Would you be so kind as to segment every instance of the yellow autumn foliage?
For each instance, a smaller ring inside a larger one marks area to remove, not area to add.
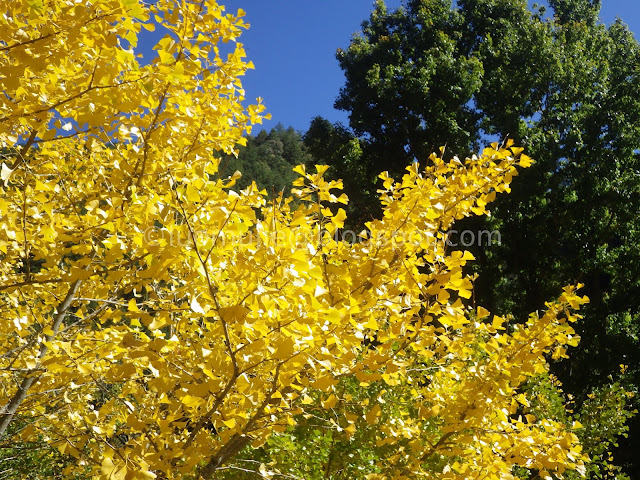
[[[474,285],[462,269],[473,255],[446,249],[446,233],[456,219],[482,213],[499,192],[508,192],[511,178],[531,160],[511,145],[489,147],[478,157],[447,163],[434,154],[424,169],[413,164],[399,182],[382,173],[384,216],[369,223],[361,238],[345,240],[340,234],[345,218],[340,182],[324,180],[325,165],[310,171],[298,166],[293,198],[268,199],[256,186],[234,191],[235,179],[217,176],[219,152],[232,152],[253,123],[260,123],[262,105],[242,107],[243,92],[239,78],[248,68],[241,43],[234,43],[245,23],[212,0],[161,0],[150,5],[135,0],[55,1],[8,2],[0,22],[0,145],[2,149],[0,202],[0,436],[17,417],[28,424],[12,440],[25,442],[38,436],[79,461],[67,471],[89,469],[96,478],[209,478],[244,447],[261,445],[268,436],[293,424],[295,415],[336,405],[340,377],[405,386],[408,400],[419,406],[420,415],[391,418],[376,404],[344,418],[349,433],[362,421],[379,426],[379,444],[394,446],[367,478],[506,479],[516,465],[540,470],[541,479],[583,467],[584,458],[570,426],[518,413],[528,400],[518,389],[526,379],[547,370],[546,356],[559,356],[578,340],[570,324],[579,317],[572,312],[585,302],[571,287],[541,315],[532,315],[526,324],[504,329],[504,320],[466,305]],[[165,29],[155,60],[143,65],[133,51],[141,29]]]

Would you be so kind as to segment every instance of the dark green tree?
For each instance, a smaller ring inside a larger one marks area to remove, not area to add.
[[[459,11],[451,9],[451,2],[439,0],[409,1],[406,8],[389,13],[383,1],[378,1],[369,21],[363,22],[363,34],[353,38],[348,50],[338,50],[337,57],[346,77],[346,82],[335,104],[336,108],[349,111],[349,123],[356,135],[363,136],[376,145],[376,160],[388,169],[390,157],[395,159],[396,165],[406,165],[406,159],[423,158],[447,141],[454,151],[469,149],[470,144],[478,140],[478,117],[470,100],[481,85],[482,63],[474,56],[469,56],[461,41],[461,33],[464,29],[464,19]]]
[[[262,129],[256,136],[248,136],[246,146],[240,146],[237,158],[228,154],[221,160],[219,173],[222,178],[232,175],[237,171],[241,172],[242,176],[237,183],[237,188],[246,188],[254,180],[260,189],[266,189],[270,195],[276,195],[283,190],[287,196],[292,181],[298,177],[292,170],[295,165],[312,163],[311,158],[302,140],[302,136],[291,127],[286,128],[279,124],[268,132]]]
[[[513,182],[512,194],[497,200],[488,223],[475,218],[457,228],[500,230],[502,245],[474,248],[480,274],[475,294],[479,303],[521,319],[529,311],[543,307],[544,299],[553,297],[565,283],[582,282],[592,302],[581,325],[582,343],[569,359],[554,368],[566,391],[575,395],[578,407],[615,376],[626,389],[637,393],[640,374],[640,185],[640,46],[621,20],[608,27],[599,22],[599,0],[551,0],[548,12],[540,6],[530,10],[525,0],[458,0],[454,8],[449,0],[407,0],[402,8],[389,12],[381,1],[347,49],[336,54],[347,79],[335,105],[349,112],[350,127],[364,141],[362,162],[399,174],[414,159],[425,162],[429,152],[446,143],[448,152],[462,156],[476,149],[479,140],[514,138],[538,163]],[[628,440],[621,439],[616,458],[634,478],[640,478],[640,463],[632,454],[640,448],[640,426],[636,416]],[[621,363],[630,367],[621,375]]]

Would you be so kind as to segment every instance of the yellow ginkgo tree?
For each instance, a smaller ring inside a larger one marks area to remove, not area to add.
[[[573,287],[525,323],[507,328],[504,319],[467,306],[473,285],[462,269],[472,255],[446,249],[446,233],[455,219],[486,213],[486,206],[530,160],[512,145],[495,146],[464,162],[431,156],[426,167],[410,166],[400,182],[382,175],[383,218],[369,223],[360,237],[342,235],[346,196],[340,193],[341,183],[324,180],[325,165],[308,172],[300,166],[292,198],[269,198],[254,185],[240,192],[233,189],[236,178],[218,178],[218,155],[231,152],[261,116],[261,104],[243,108],[244,93],[238,78],[250,67],[236,38],[244,27],[242,12],[227,14],[214,0],[160,0],[149,5],[135,0],[33,0],[6,3],[0,21],[0,145],[2,149],[0,196],[0,436],[15,442],[39,438],[77,460],[65,473],[88,472],[99,479],[210,478],[240,452],[295,424],[295,418],[322,409],[335,409],[337,426],[351,435],[368,424],[378,426],[378,445],[390,447],[365,474],[372,479],[430,478],[449,479],[509,479],[515,466],[538,470],[541,478],[561,477],[565,469],[582,469],[585,460],[572,427],[526,413],[527,398],[520,389],[525,380],[546,370],[548,356],[564,356],[566,346],[578,342],[571,325],[582,302]],[[389,411],[378,405],[351,405],[336,386],[346,377],[403,388],[405,409]],[[143,65],[135,51],[141,29],[166,31],[156,46],[157,58]]]

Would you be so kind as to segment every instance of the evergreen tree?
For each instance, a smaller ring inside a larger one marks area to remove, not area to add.
[[[302,141],[302,136],[291,127],[285,128],[281,123],[268,132],[263,129],[255,136],[246,136],[246,146],[239,147],[237,156],[231,155],[224,156],[220,165],[220,177],[232,176],[237,171],[242,172],[242,177],[236,182],[236,188],[244,189],[254,180],[260,189],[265,189],[270,196],[274,196],[281,192],[288,196],[290,189],[290,185],[297,176],[293,171],[293,167],[300,164],[306,165],[311,163],[311,157]]]

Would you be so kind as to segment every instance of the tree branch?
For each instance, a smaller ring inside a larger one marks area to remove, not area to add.
[[[29,390],[39,379],[41,375],[30,375],[39,369],[40,362],[48,352],[48,348],[46,343],[54,339],[60,328],[68,310],[71,304],[74,300],[77,292],[81,284],[81,280],[77,280],[72,283],[66,296],[59,306],[51,328],[53,332],[49,335],[45,336],[45,340],[41,344],[39,353],[36,364],[26,375],[18,389],[8,403],[0,409],[0,437],[2,437],[11,423],[15,414],[22,403],[25,399]]]

